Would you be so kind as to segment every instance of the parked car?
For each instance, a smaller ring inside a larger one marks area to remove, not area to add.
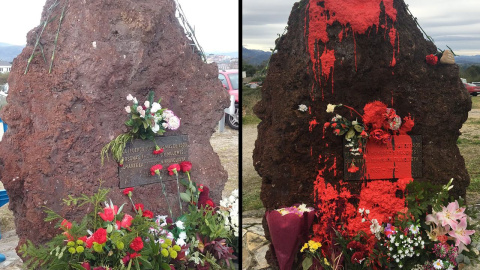
[[[480,92],[480,86],[474,85],[476,84],[467,83],[463,83],[466,88],[470,94],[470,95],[475,96],[477,96]]]
[[[235,111],[233,115],[227,114],[225,116],[227,125],[231,128],[237,130],[239,129],[239,100],[238,96],[239,86],[239,75],[238,70],[220,70],[218,76],[223,86],[229,93],[235,97]]]

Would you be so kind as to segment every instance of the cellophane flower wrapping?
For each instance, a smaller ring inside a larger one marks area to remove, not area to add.
[[[296,205],[296,206],[268,211],[266,213],[266,218],[268,225],[271,239],[280,269],[281,270],[291,269],[295,257],[299,249],[300,244],[305,242],[308,238],[309,230],[312,225],[315,213],[312,208],[301,205]]]

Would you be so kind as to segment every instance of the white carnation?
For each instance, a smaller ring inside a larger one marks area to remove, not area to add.
[[[174,224],[180,229],[185,229],[183,222],[180,220],[179,220]]]
[[[156,122],[155,124],[152,128],[152,130],[155,134],[156,133],[159,131],[160,127]]]
[[[134,99],[132,95],[130,93],[127,97],[128,102],[129,101],[132,101]]]
[[[177,116],[173,115],[175,116],[171,116],[168,120],[168,128],[171,130],[177,130],[180,126],[180,120]]]
[[[155,102],[152,103],[151,112],[154,113],[161,109],[161,105],[159,103]]]
[[[148,108],[150,107],[150,103],[147,99],[144,103],[144,105],[147,109]]]
[[[337,105],[329,104],[327,106],[326,112],[329,113],[333,113],[336,106]]]
[[[130,106],[126,106],[125,109],[125,110],[127,113],[131,113],[131,109]]]
[[[302,112],[306,112],[308,109],[308,107],[306,105],[302,104],[300,104],[298,110]]]

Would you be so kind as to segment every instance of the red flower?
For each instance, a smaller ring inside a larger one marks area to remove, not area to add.
[[[203,185],[202,184],[198,186],[198,188],[199,192],[203,192]]]
[[[329,122],[327,122],[324,124],[324,128],[326,128],[330,126],[332,124]]]
[[[130,187],[123,190],[123,192],[124,195],[129,195],[131,191],[132,193],[134,189],[133,187]]]
[[[387,106],[383,103],[379,101],[375,101],[365,105],[364,110],[363,120],[366,127],[370,126],[374,129],[381,129],[384,125],[385,121],[385,117],[387,110]],[[367,130],[369,130],[368,127]]]
[[[84,262],[80,265],[83,267],[87,270],[91,270],[91,268],[89,262]]]
[[[122,258],[122,264],[123,262],[124,266],[126,266],[130,260],[136,258],[136,257],[140,257],[141,255],[137,253],[131,253],[131,255],[128,251],[126,254],[127,255]]]
[[[88,237],[85,242],[87,248],[91,248],[93,244],[94,240],[93,234],[92,236]]]
[[[356,251],[358,252],[355,252],[351,258],[351,262],[354,263],[356,263],[361,264],[361,263],[365,258],[364,252]]]
[[[154,155],[156,155],[160,154],[164,152],[164,149],[163,148],[159,148],[157,145],[156,148],[153,152]]]
[[[364,132],[366,131],[364,129],[360,134],[361,137],[363,138],[367,138],[368,137],[368,133]]]
[[[350,167],[348,168],[348,172],[351,173],[356,173],[359,169],[360,168],[356,166],[352,163]]]
[[[135,209],[138,211],[140,208],[143,212],[144,209],[144,205],[142,203],[138,203],[136,204],[135,205]]]
[[[100,228],[95,232],[94,232],[92,236],[93,236],[93,242],[95,242],[99,244],[102,244],[106,242],[107,240],[107,233],[106,229],[102,228]]]
[[[111,222],[114,218],[118,211],[118,207],[117,206],[113,206],[113,208],[109,207],[106,207],[105,206],[103,214],[102,212],[98,212],[98,213],[103,220],[106,221]]]
[[[63,235],[67,238],[68,241],[74,241],[75,240],[73,236],[72,236],[66,231],[64,233],[63,231]]]
[[[208,200],[205,202],[207,206],[208,205],[213,208],[217,207],[216,206],[216,205],[213,201],[209,199],[210,200]]]
[[[129,228],[131,225],[133,218],[131,215],[127,214],[125,214],[121,222],[120,223],[120,227],[127,228]],[[118,226],[118,223],[117,224]]]
[[[79,238],[78,239],[78,240],[82,240],[84,242],[88,241],[87,240],[87,236],[83,236]]]
[[[376,140],[379,141],[381,141],[382,140],[384,135],[385,135],[385,132],[381,129],[376,129],[371,133],[371,137]]]
[[[385,133],[382,137],[381,141],[385,144],[386,144],[391,141],[391,135],[387,133]]]
[[[335,129],[334,132],[335,135],[339,135],[340,131],[339,129]]]
[[[337,125],[337,123],[332,123],[331,126],[333,128],[335,128]]]
[[[426,62],[430,65],[436,65],[438,62],[438,57],[432,54],[428,55],[426,57]]]
[[[188,161],[184,161],[180,163],[181,171],[185,173],[188,171],[190,171],[192,167],[192,163]]]
[[[173,164],[169,166],[168,169],[169,175],[173,175],[179,172],[177,171],[180,171],[180,165],[178,164]]]
[[[153,216],[153,212],[148,210],[144,210],[142,216],[144,217],[151,218],[152,220]]]
[[[441,243],[445,244],[448,239],[449,238],[445,235],[441,235],[437,236],[437,238]]]
[[[155,175],[157,170],[158,170],[158,171],[162,169],[164,167],[160,164],[155,164],[157,165],[153,165],[150,169],[151,175],[153,176]]]
[[[62,229],[67,230],[71,229],[72,225],[72,223],[67,221],[65,218],[61,223],[61,225],[60,225]]]
[[[141,238],[140,237],[136,237],[130,244],[130,248],[138,252],[139,251],[143,248],[143,242]]]

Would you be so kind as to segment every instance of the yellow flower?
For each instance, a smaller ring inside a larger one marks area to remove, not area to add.
[[[169,250],[170,254],[170,257],[174,259],[178,256],[177,252],[175,250],[171,249]]]
[[[84,251],[84,247],[82,246],[77,246],[76,248],[76,252],[79,253],[85,252]]]
[[[301,252],[303,252],[307,247],[308,249],[308,245],[306,242],[302,248],[301,247]]]
[[[315,252],[316,250],[322,246],[321,243],[313,241],[314,240],[309,240],[308,245],[311,252]]]
[[[163,249],[162,248],[161,253],[163,257],[168,257],[169,255],[169,253],[167,249]]]
[[[70,246],[71,247],[75,246],[75,242],[71,241],[70,240],[67,244],[67,246]]]
[[[330,265],[327,259],[325,257],[324,260],[324,264],[328,266],[330,266]]]
[[[70,247],[68,250],[71,254],[75,254],[76,253],[76,249],[74,247]]]
[[[174,245],[173,248],[173,250],[178,251],[176,252],[181,251],[181,247],[177,245]]]
[[[79,245],[83,245],[84,244],[83,240],[76,240],[76,244]]]

